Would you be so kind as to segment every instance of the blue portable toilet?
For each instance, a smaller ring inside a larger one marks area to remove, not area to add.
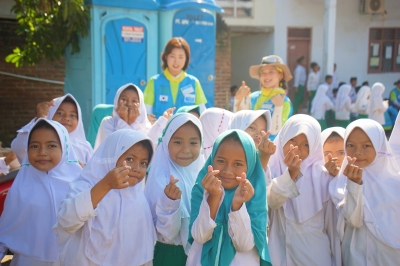
[[[216,19],[216,12],[224,11],[216,4],[214,0],[160,0],[159,27],[159,56],[162,53],[167,42],[174,37],[183,37],[189,44],[191,53],[190,64],[186,71],[199,79],[207,99],[207,107],[214,106],[215,65]],[[158,69],[161,73],[161,68]]]
[[[136,84],[143,90],[150,77],[158,73],[160,62],[158,51],[158,17],[159,3],[155,0],[89,0],[85,3],[90,6],[91,19],[89,36],[80,40],[81,51],[77,54],[72,55],[67,50],[66,57],[66,63],[65,92],[73,94],[77,99],[82,108],[82,116],[87,132],[89,126],[91,113],[94,106],[101,103],[113,104],[113,100],[118,87],[130,82]]]

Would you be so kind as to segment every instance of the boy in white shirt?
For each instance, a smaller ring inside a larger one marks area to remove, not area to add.
[[[317,88],[320,83],[320,71],[319,73],[320,68],[318,64],[316,62],[312,62],[310,65],[311,70],[308,76],[307,83],[307,88],[309,99],[309,103],[308,110],[310,113],[311,105],[312,101],[315,96]]]

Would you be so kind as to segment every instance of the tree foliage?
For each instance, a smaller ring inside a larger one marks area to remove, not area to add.
[[[64,54],[66,49],[70,44],[72,53],[79,52],[79,38],[87,36],[89,28],[89,22],[90,16],[88,8],[84,6],[84,0],[14,0],[15,4],[11,10],[16,14],[18,23],[16,34],[24,36],[24,41],[21,47],[16,47],[13,52],[6,57],[6,62],[13,63],[16,67],[20,67],[24,65],[34,65],[45,59],[52,61],[59,60]]]

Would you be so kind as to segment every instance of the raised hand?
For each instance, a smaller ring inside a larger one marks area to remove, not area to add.
[[[213,170],[213,168],[210,164],[210,166],[208,166],[208,172],[205,176],[202,181],[202,185],[205,190],[212,196],[221,196],[222,194],[221,181],[215,175],[219,173],[219,170]]]
[[[36,108],[37,110],[37,118],[46,118],[49,112],[50,107],[55,105],[54,99],[48,102],[42,102],[38,104]]]
[[[236,99],[238,100],[242,100],[243,98],[248,96],[251,90],[250,89],[246,84],[245,81],[242,81],[242,85],[241,86],[237,92],[235,96]]]
[[[348,162],[348,163],[345,168],[343,174],[349,178],[352,181],[358,184],[361,184],[362,182],[362,177],[363,169],[358,166],[357,167],[354,163],[356,162],[357,158],[352,158],[349,156],[347,156]]]
[[[274,154],[276,150],[276,146],[273,142],[269,140],[270,132],[271,131],[264,132],[266,131],[262,131],[261,134],[262,135],[262,139],[258,147],[259,153],[266,156],[270,156]]]
[[[175,179],[173,175],[170,175],[170,183],[165,187],[164,192],[167,197],[172,200],[176,200],[181,198],[181,195],[182,193],[178,186],[176,184],[179,180],[180,179]]]
[[[167,119],[167,120],[171,118],[173,116],[173,112],[174,112],[176,108],[174,107],[168,109],[163,113],[163,117]]]
[[[294,180],[297,178],[300,171],[300,166],[302,161],[299,157],[299,156],[295,154],[295,152],[298,148],[297,146],[293,146],[291,143],[289,152],[287,154],[284,159],[284,163],[288,166],[289,173],[293,181]]]
[[[110,189],[121,189],[125,188],[129,186],[129,181],[128,183],[129,177],[129,172],[131,168],[131,167],[126,165],[126,161],[124,161],[122,166],[119,166],[115,168],[108,172],[106,176],[102,179],[107,185]]]
[[[278,107],[283,106],[284,101],[285,97],[285,95],[277,94],[279,95],[275,95],[274,98],[273,96],[271,100],[274,105]]]
[[[128,107],[126,106],[126,102],[123,100],[119,100],[118,107],[117,105],[116,111],[120,117],[122,119],[127,123],[129,124],[129,116]]]
[[[154,114],[148,114],[147,117],[151,124],[154,124],[156,122],[156,118]]]
[[[331,154],[329,152],[328,156],[328,160],[325,165],[325,167],[328,171],[333,177],[337,176],[340,170],[340,167],[337,165],[338,159],[339,158],[335,157],[333,158]]]
[[[254,195],[254,189],[252,185],[247,179],[246,174],[243,172],[240,177],[236,177],[236,179],[239,183],[239,185],[235,191],[235,193],[232,202],[232,208],[231,206],[232,211],[236,211],[240,209],[243,203],[248,202]]]
[[[132,107],[133,108],[128,108],[128,123],[129,125],[135,122],[138,117],[140,116],[139,103],[134,103]]]

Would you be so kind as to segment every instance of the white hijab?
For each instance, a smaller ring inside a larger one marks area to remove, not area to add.
[[[368,106],[369,99],[371,92],[371,90],[369,86],[362,86],[358,92],[357,94],[357,98],[354,106],[354,110],[357,114],[360,110],[361,112],[365,112],[368,110],[364,107]]]
[[[271,127],[271,115],[269,110],[242,110],[240,111],[235,113],[232,118],[230,123],[228,129],[235,129],[246,130],[249,126],[251,124],[262,115],[264,115],[266,119],[267,123],[267,127],[265,130],[266,133]]]
[[[299,197],[287,199],[283,206],[286,218],[297,223],[302,223],[315,216],[322,209],[324,204],[330,197],[328,187],[331,178],[324,166],[324,161],[321,137],[321,129],[319,123],[312,117],[308,115],[298,114],[288,119],[277,136],[274,141],[276,145],[276,151],[269,161],[269,166],[274,178],[281,176],[286,171],[287,167],[283,161],[286,154],[283,153],[283,146],[292,138],[302,133],[306,135],[309,145],[309,155],[301,164],[301,170],[302,176],[297,180],[296,185],[300,193]]]
[[[400,199],[399,195],[400,187],[400,177],[399,168],[396,163],[389,146],[383,129],[381,125],[375,121],[368,119],[360,119],[351,123],[346,129],[345,142],[352,131],[357,127],[363,130],[371,140],[376,152],[375,160],[369,165],[363,169],[362,179],[364,223],[372,234],[383,243],[393,248],[400,249],[400,230],[398,230],[398,221],[400,221]],[[339,207],[343,204],[344,197],[348,192],[346,188],[348,180],[343,172],[348,162],[346,157],[336,181],[331,184],[330,191],[333,202]],[[343,238],[344,228],[344,217],[341,215],[338,222],[338,226],[340,237]]]
[[[94,263],[100,265],[141,265],[152,260],[156,235],[152,220],[151,211],[143,191],[141,183],[124,189],[111,189],[98,205],[96,209],[97,215],[86,222],[83,228],[82,236],[89,236],[86,241],[85,253],[88,259]],[[89,190],[102,179],[110,171],[115,168],[119,157],[131,147],[140,141],[147,140],[151,143],[151,141],[144,133],[127,129],[122,129],[116,131],[106,138],[95,152],[92,158],[86,166],[77,180],[71,184],[70,188],[69,197],[73,197],[85,190]],[[116,256],[106,256],[113,253]]]
[[[82,115],[80,106],[76,99],[72,95],[68,93],[63,96],[54,99],[55,106],[51,106],[48,114],[46,118],[52,120],[56,112],[64,100],[68,97],[74,101],[76,105],[78,114],[78,124],[75,130],[69,133],[69,136],[76,155],[78,159],[81,163],[85,164],[89,161],[93,154],[93,149],[90,144],[86,139],[84,128],[82,120]]]
[[[321,134],[322,148],[328,138],[330,137],[333,132],[335,132],[341,136],[344,140],[345,130],[345,128],[339,127],[330,127],[332,128],[328,128],[323,131],[322,132]],[[343,149],[345,148],[344,146]]]
[[[320,84],[318,88],[315,96],[312,102],[311,113],[312,114],[316,112],[318,110],[325,110],[325,104],[327,101],[328,100],[330,101],[329,97],[326,94],[329,89],[329,86],[326,84]]]
[[[172,136],[181,126],[190,121],[197,127],[201,134],[200,139],[202,139],[202,126],[200,120],[191,114],[187,113],[179,113],[171,117],[166,126],[162,137],[157,149],[154,160],[147,179],[145,191],[146,196],[149,201],[154,220],[156,220],[156,205],[159,198],[170,181],[170,175],[172,175],[180,181],[176,183],[182,192],[180,203],[182,223],[180,231],[180,235],[183,246],[186,252],[190,246],[188,242],[188,231],[190,219],[190,210],[191,192],[199,172],[203,166],[205,161],[202,152],[203,149],[201,144],[199,157],[188,166],[184,167],[180,166],[173,161],[169,154],[168,145]]]
[[[28,154],[25,155],[18,174],[14,181],[12,186],[7,195],[2,215],[0,219],[0,243],[2,243],[15,253],[21,254],[36,260],[48,262],[55,262],[59,261],[58,239],[52,228],[57,221],[56,215],[61,204],[61,202],[67,195],[70,182],[76,178],[82,170],[72,147],[67,129],[56,121],[39,118],[32,127],[32,130],[38,122],[44,121],[54,128],[60,140],[62,151],[62,157],[58,165],[47,172],[41,171],[33,167],[30,163],[28,158]]]
[[[351,101],[350,95],[351,89],[351,85],[347,84],[343,84],[339,89],[337,95],[335,105],[335,111],[341,111],[347,102]]]
[[[394,156],[399,167],[400,167],[400,115],[398,114],[397,118],[390,137],[389,142],[391,148],[394,154]]]
[[[369,101],[368,108],[368,112],[369,118],[374,120],[381,124],[381,125],[385,124],[385,121],[384,112],[375,112],[384,108],[383,100],[382,95],[384,93],[385,89],[384,85],[381,83],[375,83],[372,87],[371,91],[371,95]]]
[[[200,117],[201,124],[204,129],[204,141],[203,145],[204,155],[205,161],[211,153],[215,141],[220,134],[226,131],[229,125],[230,121],[234,114],[227,110],[220,108],[210,108],[205,110]]]

